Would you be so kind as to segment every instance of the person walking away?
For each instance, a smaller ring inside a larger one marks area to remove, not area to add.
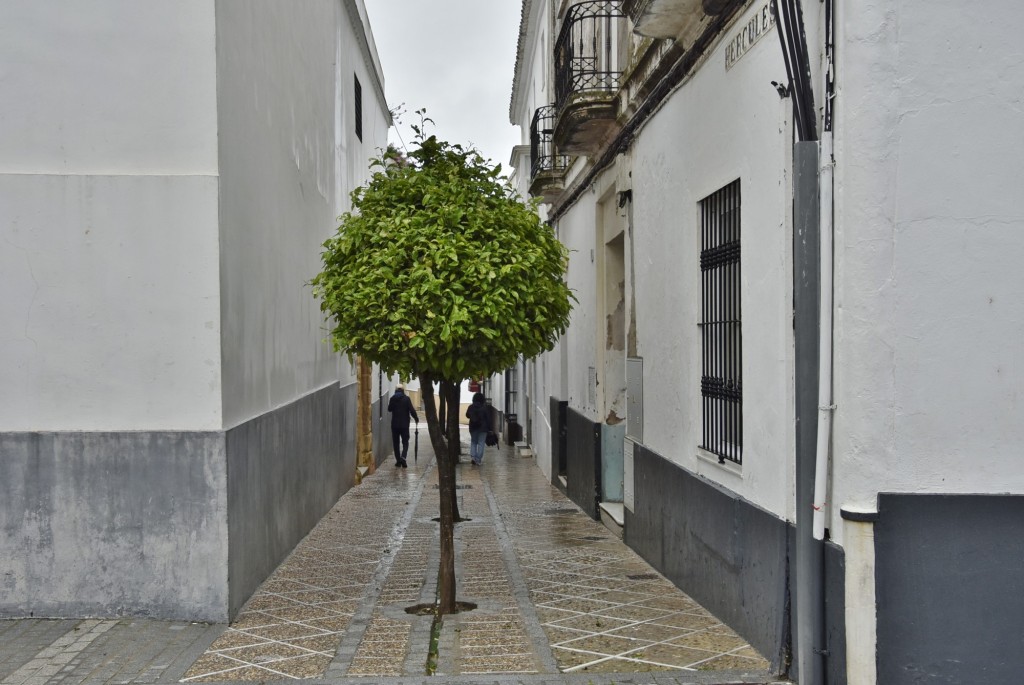
[[[482,393],[478,392],[473,395],[472,402],[466,412],[466,416],[469,420],[469,429],[471,436],[470,457],[473,465],[480,466],[483,458],[486,438],[489,428],[489,410],[485,403],[485,399]]]
[[[400,384],[396,386],[395,392],[389,401],[388,410],[391,415],[391,425],[394,451],[396,460],[396,467],[407,468],[407,463],[406,459],[409,445],[409,434],[410,416],[418,426],[419,420],[411,400],[404,392],[404,386]]]

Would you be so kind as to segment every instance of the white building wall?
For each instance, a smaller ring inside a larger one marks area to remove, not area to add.
[[[40,0],[32,2],[4,2],[0,8],[0,49],[5,69],[0,85],[3,89],[0,170],[6,173],[121,175],[125,174],[172,175],[213,174],[217,173],[213,6],[204,0],[183,0],[173,3],[139,3],[132,0],[96,0],[87,5],[71,0]]]
[[[549,353],[537,358],[532,364],[535,381],[535,387],[532,430],[532,437],[531,446],[538,466],[547,479],[551,479],[553,466],[552,467],[550,398],[558,395],[550,382],[550,368]]]
[[[553,72],[552,62],[554,53],[553,20],[552,2],[546,1],[533,3],[532,12],[536,25],[535,39],[530,57],[529,69],[532,76],[532,84],[528,91],[529,101],[526,124],[522,128],[528,143],[533,112],[538,108],[553,105],[555,96],[552,76]]]
[[[337,228],[336,215],[348,208],[348,192],[366,178],[369,158],[386,143],[388,115],[374,88],[377,77],[363,59],[356,33],[341,2],[322,1],[305,5],[302,13],[272,0],[222,0],[217,3],[220,123],[222,283],[223,293],[224,423],[229,428],[339,380],[355,382],[349,365],[324,343],[328,330],[307,282],[321,270],[320,246]],[[362,87],[362,142],[355,136],[354,74]],[[335,90],[323,88],[322,84],[336,82]]]
[[[569,250],[569,262],[567,272],[567,282],[577,299],[571,314],[569,327],[563,338],[563,344],[567,346],[571,363],[564,371],[566,379],[567,396],[560,398],[568,401],[570,407],[596,421],[600,420],[599,399],[591,378],[590,369],[597,369],[597,323],[598,311],[595,256],[596,195],[588,194],[557,221],[558,236]]]
[[[552,8],[549,0],[531,0],[529,10],[529,33],[523,38],[526,42],[522,47],[521,62],[517,67],[517,84],[514,90],[511,111],[511,123],[520,127],[522,144],[530,146],[530,127],[533,115],[537,108],[553,104],[554,95],[553,86],[550,82],[551,62],[553,50],[552,28]],[[529,167],[524,182],[529,186]]]
[[[792,517],[794,432],[791,239],[788,170],[791,144],[791,101],[780,99],[769,83],[785,74],[775,33],[757,42],[743,58],[726,72],[722,42],[690,79],[643,128],[632,150],[632,168],[637,352],[644,361],[644,444],[665,458],[721,484],[780,517]],[[743,465],[739,469],[697,456],[702,436],[701,367],[700,200],[738,178],[741,190],[743,390]]]
[[[220,427],[220,328],[217,251],[217,179],[214,12],[209,2],[140,3],[129,0],[97,0],[86,5],[66,0],[0,3],[0,235],[0,321],[0,431],[214,429]]]
[[[873,507],[878,492],[1024,493],[1024,470],[1020,466],[1020,446],[1024,441],[1021,346],[1024,337],[1024,271],[1024,195],[1020,191],[1024,168],[1024,117],[1020,116],[1024,77],[1018,45],[1019,4],[1006,0],[985,4],[983,11],[963,13],[961,3],[910,1],[896,3],[838,4],[839,93],[836,117],[836,227],[835,428],[832,502]],[[839,530],[837,505],[832,512],[832,530]]]
[[[516,76],[518,85],[514,90],[510,121],[520,127],[522,144],[512,158],[522,163],[515,168],[517,185],[525,198],[530,184],[531,165],[535,161],[530,158],[531,126],[534,113],[539,108],[553,104],[554,93],[550,77],[553,48],[552,29],[552,5],[546,0],[536,0],[529,3],[529,30],[524,39],[528,42],[523,46]],[[551,477],[551,436],[550,397],[558,394],[559,387],[552,387],[549,382],[549,371],[551,364],[546,361],[550,352],[526,362],[526,384],[520,379],[521,390],[519,396],[521,407],[517,409],[519,422],[524,428],[528,411],[531,423],[530,443],[538,466],[547,478]],[[539,209],[542,219],[546,219],[546,205]]]

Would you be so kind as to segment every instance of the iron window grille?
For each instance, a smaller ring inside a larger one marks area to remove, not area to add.
[[[354,105],[355,131],[357,138],[362,141],[363,128],[362,113],[362,88],[357,76],[354,75]]]
[[[557,154],[553,139],[553,132],[557,110],[552,106],[546,106],[536,109],[531,124],[530,134],[531,148],[531,182],[540,174],[546,172],[557,173],[564,172],[568,167],[569,159],[567,155]]]
[[[515,416],[517,408],[518,382],[518,377],[515,366],[508,368],[505,373],[505,410],[507,415]]]
[[[741,313],[740,184],[739,179],[700,201],[701,227],[702,319],[702,343],[703,361],[701,387],[703,410],[702,448],[718,456],[719,464],[727,461],[742,464],[742,348]]]
[[[571,95],[595,91],[607,92],[618,90],[620,77],[615,51],[618,37],[625,29],[625,16],[617,0],[585,0],[570,7],[565,16],[555,47],[555,108],[560,111],[565,105]]]

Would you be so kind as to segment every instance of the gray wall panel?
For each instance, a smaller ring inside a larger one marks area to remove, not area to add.
[[[875,527],[878,682],[893,685],[925,683],[1020,683],[1024,669],[1024,538],[1021,534],[1021,523],[1024,519],[1024,495],[936,495],[883,493],[878,496],[879,519]]]
[[[0,616],[69,617],[135,615],[184,620],[225,621],[228,611],[226,475],[223,436],[220,432],[73,432],[65,433],[12,433],[0,435]]]
[[[845,642],[846,638],[845,623],[845,554],[843,548],[831,542],[826,542],[824,550],[825,581],[825,624],[828,654],[826,658],[826,682],[830,685],[847,685]]]
[[[340,388],[340,443],[343,460],[351,456],[353,465],[352,481],[343,481],[344,492],[354,485],[354,473],[357,450],[357,427],[356,419],[358,399],[358,386],[354,384]]]
[[[355,384],[342,388],[331,386],[227,431],[229,555],[230,589],[229,611],[233,617],[257,587],[353,484],[356,463],[354,435],[356,388]]]
[[[552,396],[549,400],[549,415],[551,423],[551,452],[552,466],[551,475],[553,484],[561,488],[561,481],[559,477],[566,475],[567,463],[567,417],[568,405],[567,401],[560,400]]]
[[[824,623],[824,648],[828,653],[824,656],[822,677],[830,685],[844,685],[847,681],[846,673],[845,626],[845,553],[843,548],[830,541],[825,542],[815,541],[822,556],[822,578],[824,597],[823,619]],[[804,682],[806,678],[800,676],[798,655],[799,645],[796,636],[797,623],[796,610],[796,586],[800,583],[795,563],[796,537],[797,533],[794,525],[787,524],[791,557],[789,569],[791,649],[792,655],[789,677],[798,682]]]
[[[567,410],[566,468],[567,488],[567,496],[593,518],[597,519],[599,515],[598,505],[600,492],[600,446],[601,424],[595,423],[569,406]]]

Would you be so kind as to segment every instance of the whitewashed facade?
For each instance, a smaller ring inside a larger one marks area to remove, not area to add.
[[[267,0],[157,3],[103,0],[87,4],[49,0],[0,7],[0,209],[2,316],[8,324],[0,340],[0,522],[1,614],[47,616],[134,614],[223,621],[233,612],[352,482],[355,466],[355,378],[351,368],[324,344],[323,318],[307,284],[319,270],[320,244],[334,231],[351,189],[365,180],[368,159],[385,143],[390,116],[383,97],[382,75],[362,0],[322,0],[289,6]]]
[[[607,516],[622,501],[625,541],[744,636],[780,669],[803,683],[903,683],[923,673],[956,681],[1005,682],[1024,665],[1011,637],[1021,632],[1023,582],[1024,482],[1020,352],[1024,321],[1021,270],[1013,267],[1024,254],[1024,197],[1017,190],[1024,160],[1023,72],[1012,34],[1023,10],[1006,0],[969,13],[962,3],[895,0],[848,2],[647,0],[618,2],[525,0],[510,113],[525,135],[513,158],[522,191],[544,197],[546,215],[571,251],[568,278],[579,300],[569,329],[556,350],[528,363],[530,440],[540,468],[592,516]],[[832,298],[831,396],[818,396],[817,287],[808,308],[807,280],[824,262],[807,263],[808,227],[834,235]],[[739,231],[717,250],[707,244],[710,217]],[[742,407],[716,430],[715,393]],[[820,462],[814,447],[819,414],[833,417]],[[783,46],[806,48],[807,73],[786,62]],[[823,511],[824,542],[812,539],[812,501]],[[800,92],[810,97],[809,133],[798,123]],[[587,44],[611,49],[565,69]],[[811,499],[816,464],[825,464],[827,477]],[[552,119],[537,127],[534,113],[551,105]],[[561,172],[538,159],[566,154]],[[833,157],[809,158],[831,138]],[[713,321],[719,300],[728,321]]]

